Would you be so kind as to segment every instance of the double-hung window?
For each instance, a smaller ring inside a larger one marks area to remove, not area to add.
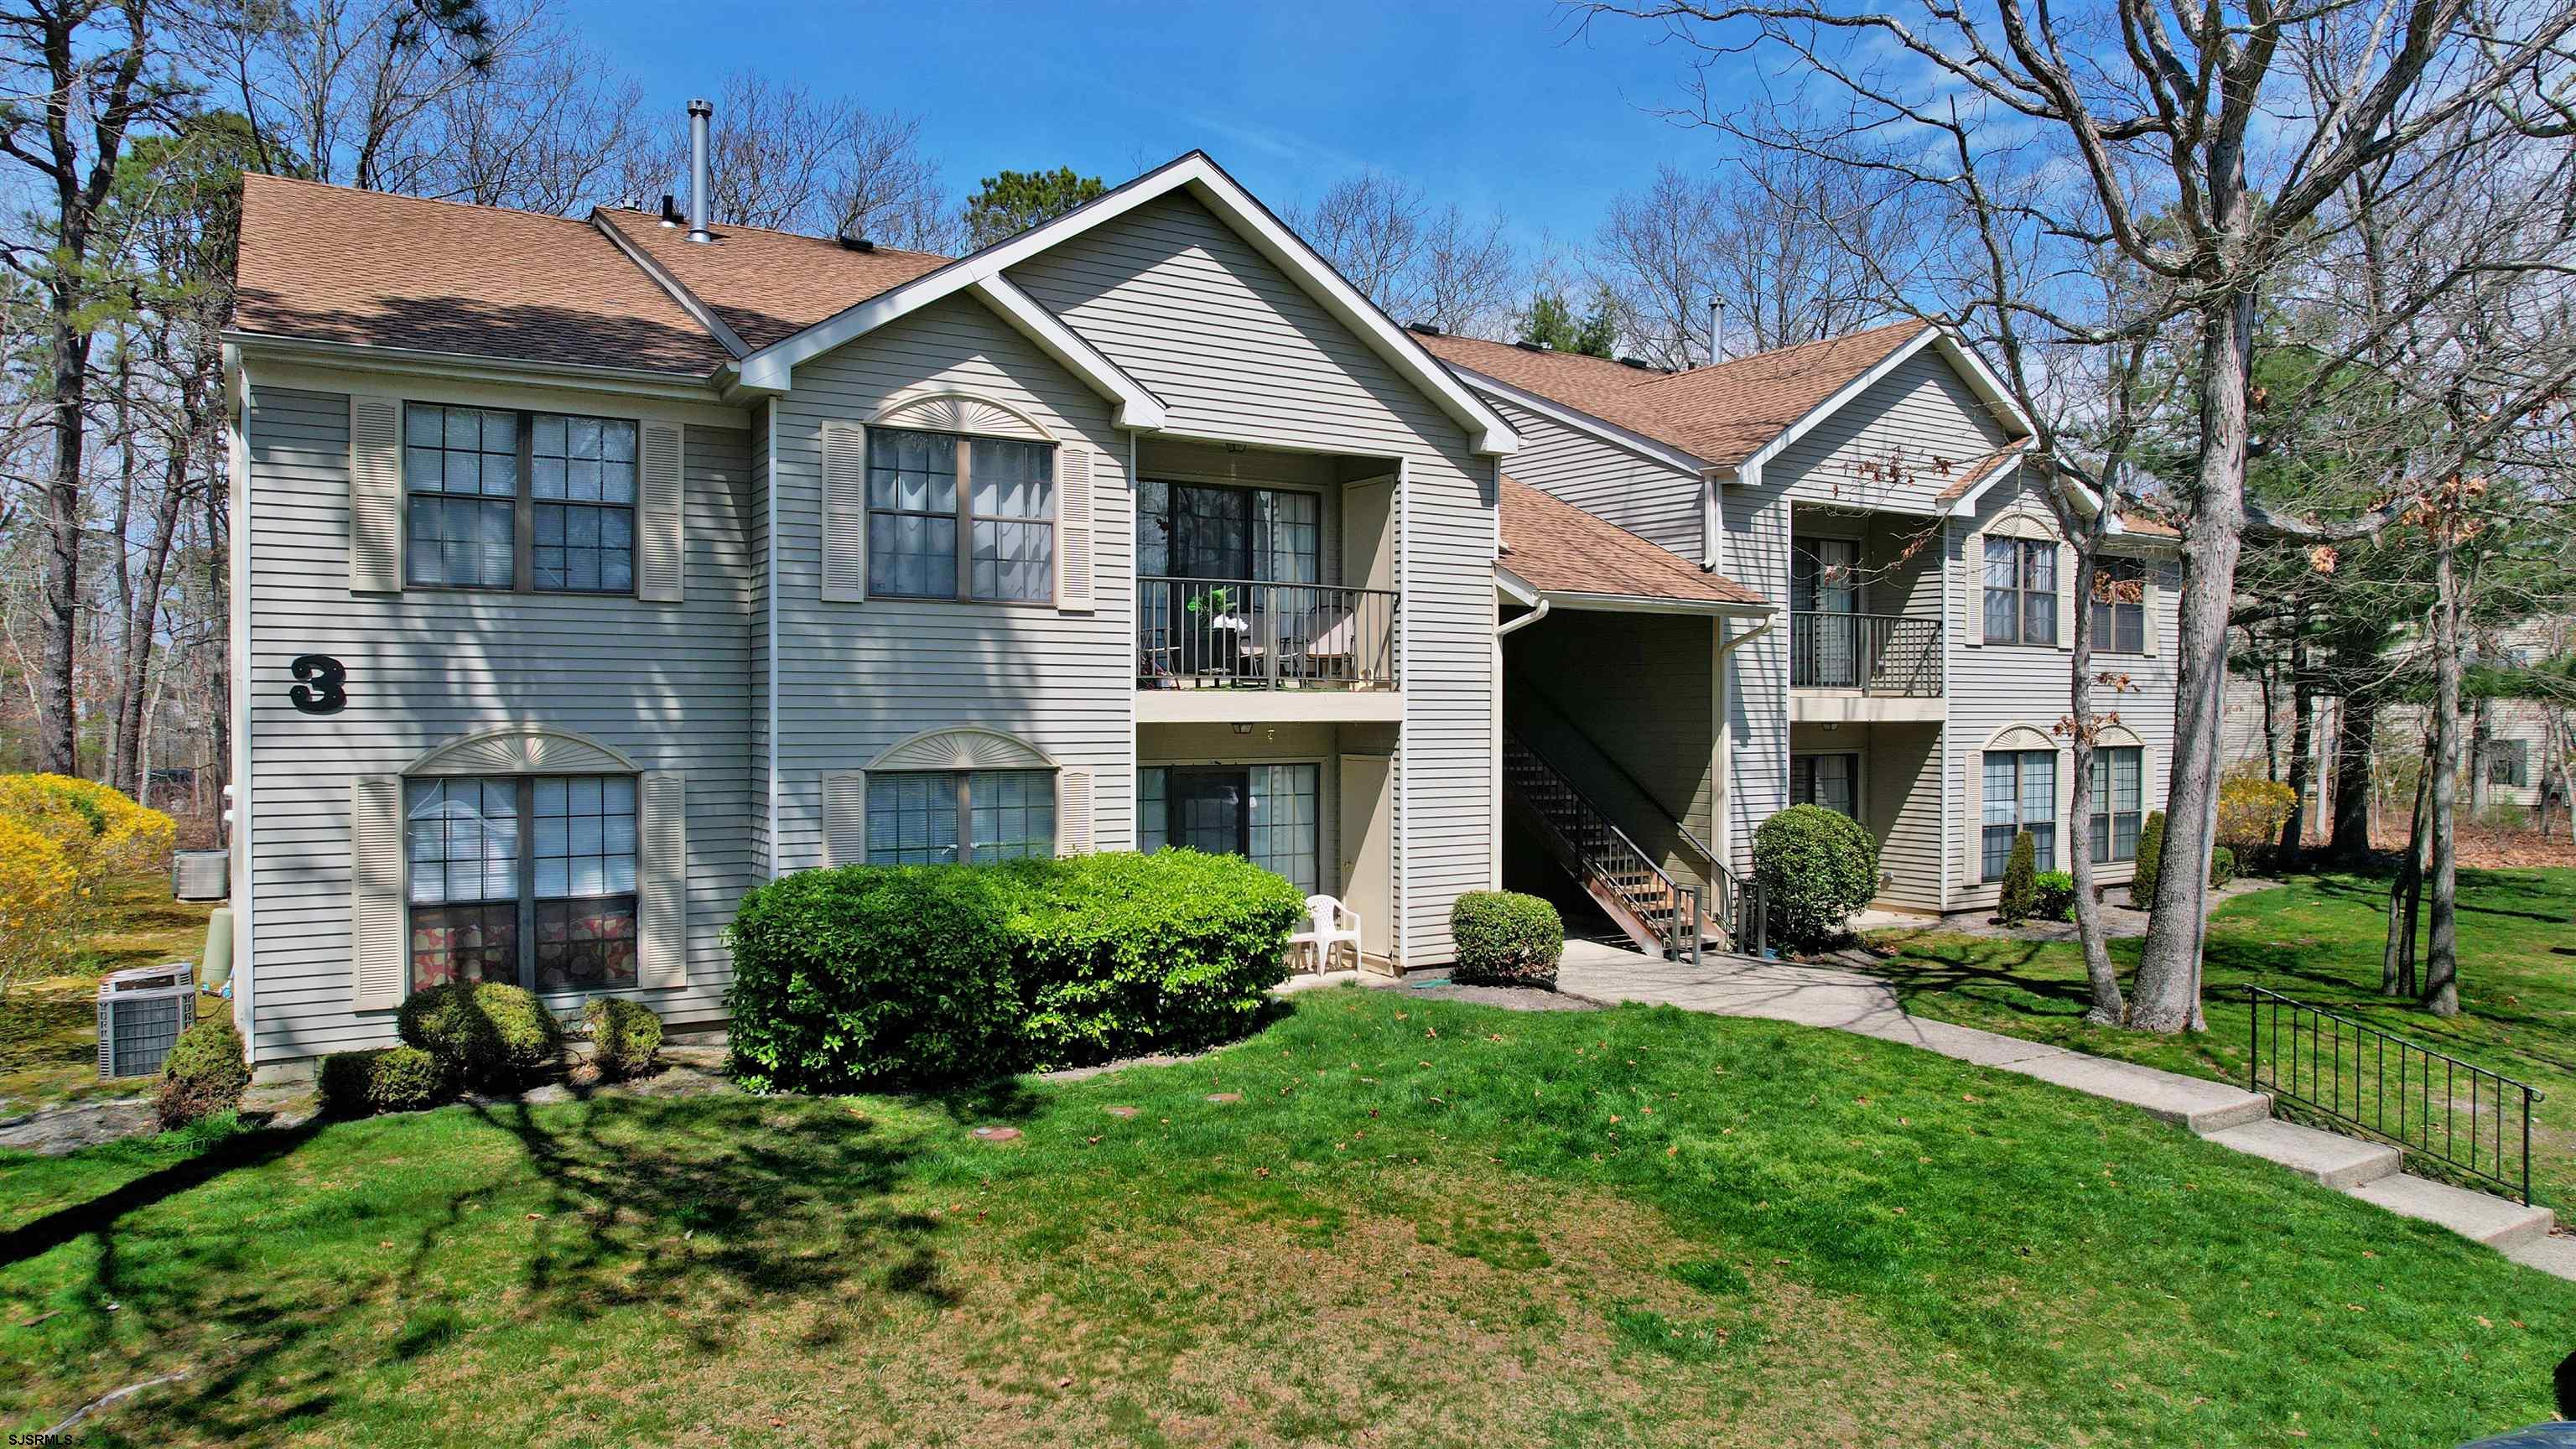
[[[878,427],[869,431],[867,471],[868,589],[871,596],[1045,603],[1054,600],[1055,447],[1050,444]]]
[[[2487,771],[2488,784],[2524,789],[2529,783],[2528,742],[2523,740],[2490,740],[2488,747],[2489,752]]]
[[[882,772],[868,776],[866,799],[867,862],[879,865],[982,863],[1054,855],[1057,839],[1055,774],[1045,770],[990,770],[951,772]]]
[[[1150,766],[1139,769],[1139,849],[1148,852],[1169,847],[1243,856],[1286,878],[1308,895],[1320,890],[1320,768],[1315,763],[1241,766]]]
[[[1988,751],[1982,757],[1981,880],[2000,881],[2008,867],[2015,837],[2024,830],[2032,834],[2039,868],[2048,870],[2055,858],[2056,753],[2050,750]]]
[[[637,979],[637,780],[631,776],[426,777],[404,783],[409,887],[409,975],[414,991],[453,981],[489,981],[554,992],[633,986]]]
[[[2092,757],[2090,840],[2091,858],[2097,863],[2135,860],[2142,819],[2143,791],[2143,749],[2132,747],[2097,747]]]
[[[2145,575],[2142,561],[2133,558],[2103,557],[2096,560],[2090,597],[2092,646],[2097,650],[2128,654],[2145,653]]]
[[[1986,644],[2054,645],[2057,640],[2057,546],[2050,541],[1991,537],[1984,540],[1982,638]]]
[[[411,586],[573,593],[633,594],[634,570],[639,428],[634,420],[411,403],[404,408],[405,580]]]

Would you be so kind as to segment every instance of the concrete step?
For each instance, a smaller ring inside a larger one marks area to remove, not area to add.
[[[2576,1280],[2576,1237],[2554,1233],[2543,1237],[2515,1244],[2503,1250],[2507,1257],[2518,1263],[2565,1279]]]
[[[2268,1118],[2271,1108],[2270,1097],[2217,1083],[2142,1066],[2071,1053],[1999,1063],[1999,1068],[2127,1104],[2204,1136]]]
[[[2506,1250],[2547,1240],[2555,1219],[2549,1208],[2523,1206],[2502,1198],[2400,1173],[2343,1190],[2352,1196],[2399,1214],[2440,1225],[2480,1243]]]
[[[2398,1173],[2403,1157],[2397,1148],[2275,1119],[2267,1119],[2203,1134],[2211,1141],[2278,1164],[2330,1188],[2348,1189]]]

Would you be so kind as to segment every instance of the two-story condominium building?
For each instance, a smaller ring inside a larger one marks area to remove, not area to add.
[[[1886,899],[1932,911],[1988,901],[1998,828],[2033,828],[2056,857],[2088,833],[2061,820],[2065,630],[2075,598],[2046,513],[2020,494],[2012,453],[2026,430],[1954,342],[1911,328],[1675,375],[1406,331],[1384,316],[1206,156],[1192,152],[1057,220],[961,259],[610,209],[572,220],[248,177],[230,365],[233,412],[236,1008],[264,1068],[389,1040],[406,994],[452,978],[522,982],[565,1010],[602,991],[644,1000],[677,1026],[720,1023],[728,971],[722,932],[744,890],[785,872],[836,863],[964,861],[1172,845],[1242,853],[1361,912],[1367,957],[1394,970],[1445,964],[1457,895],[1507,882],[1590,899],[1640,942],[1674,945],[1725,914],[1756,823],[1791,799],[1851,810],[1888,841]],[[2126,533],[2150,587],[2109,614],[2136,680],[2091,836],[2117,862],[2156,790],[2155,755],[2172,713],[2155,641],[2172,627],[2161,552]]]

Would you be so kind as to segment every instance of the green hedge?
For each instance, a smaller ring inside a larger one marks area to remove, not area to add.
[[[1302,896],[1287,880],[1235,857],[1166,850],[1150,856],[1121,853],[980,867],[848,867],[797,873],[747,893],[728,935],[734,961],[730,1039],[736,1074],[754,1087],[810,1091],[938,1083],[1208,1044],[1238,1034],[1254,1021],[1269,988],[1285,978],[1285,939],[1304,919]]]
[[[592,1061],[604,1081],[619,1081],[642,1075],[652,1070],[664,1035],[660,1017],[646,1005],[618,997],[593,997],[585,1004],[584,1017],[592,1038]]]
[[[1457,957],[1451,978],[1465,984],[1536,985],[1554,988],[1564,945],[1561,917],[1553,904],[1539,897],[1507,891],[1471,891],[1460,896],[1453,908],[1451,922]]]
[[[1754,874],[1767,902],[1771,935],[1794,949],[1814,949],[1831,944],[1844,933],[1846,920],[1875,896],[1878,880],[1878,842],[1852,818],[1818,805],[1795,805],[1771,815],[1756,828],[1753,844]]]
[[[403,1043],[431,1054],[450,1083],[497,1094],[515,1090],[559,1060],[562,1042],[561,1025],[536,997],[520,987],[497,983],[451,982],[413,993],[401,1006],[396,1020]]]
[[[180,1033],[168,1056],[155,1095],[155,1112],[163,1128],[172,1128],[237,1109],[251,1079],[242,1037],[228,1014],[201,1017]]]
[[[2032,918],[2048,921],[2072,921],[2075,898],[2075,882],[2071,872],[2053,870],[2038,873],[2035,878],[2035,901]]]
[[[2161,872],[2166,832],[2166,814],[2159,810],[2149,812],[2144,819],[2138,839],[2131,888],[2132,905],[2142,910],[2151,908]]]
[[[318,1082],[323,1111],[334,1116],[360,1117],[382,1112],[421,1110],[437,1104],[448,1092],[448,1075],[435,1056],[416,1047],[400,1046],[391,1048],[335,1053],[322,1059]]]

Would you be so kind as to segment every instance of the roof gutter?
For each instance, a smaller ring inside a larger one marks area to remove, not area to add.
[[[534,361],[526,359],[300,338],[229,329],[219,334],[219,341],[237,346],[246,358],[355,365],[408,374],[478,378],[509,377],[646,394],[694,402],[718,402],[721,393],[716,378],[654,369]]]

